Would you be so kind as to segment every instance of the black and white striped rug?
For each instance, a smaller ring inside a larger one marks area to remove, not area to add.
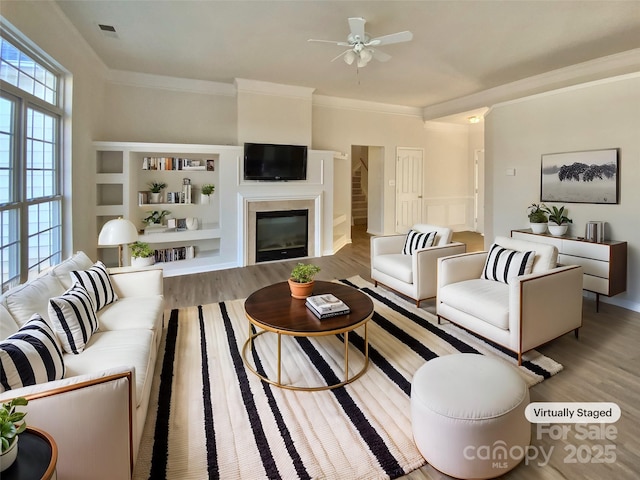
[[[381,288],[376,288],[358,276],[342,282],[361,289],[372,297],[376,311],[369,324],[370,364],[366,373],[350,385],[329,391],[304,392],[281,389],[264,383],[244,367],[240,352],[249,330],[242,299],[171,311],[163,342],[165,353],[157,365],[149,411],[134,474],[135,479],[356,479],[380,479],[397,478],[423,465],[424,461],[413,442],[410,418],[410,385],[413,374],[424,362],[441,355],[470,352],[496,356],[513,365],[530,386],[560,371],[562,366],[534,351],[526,353],[522,368],[518,367],[513,354],[489,344],[450,324],[438,325],[435,317]],[[340,336],[310,338],[282,337],[282,379],[296,384],[320,385],[343,375],[344,343]],[[274,379],[276,352],[275,335],[264,334],[255,341],[256,353],[253,358],[257,369]],[[362,367],[363,327],[350,334],[349,368],[355,373]]]

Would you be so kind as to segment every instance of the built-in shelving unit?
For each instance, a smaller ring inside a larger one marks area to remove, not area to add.
[[[101,228],[108,220],[122,216],[132,221],[140,231],[139,240],[148,243],[155,249],[165,249],[186,246],[194,246],[196,256],[192,259],[157,263],[165,270],[165,276],[180,275],[236,266],[237,253],[235,221],[226,222],[231,230],[223,234],[224,213],[220,204],[220,191],[224,190],[221,172],[228,177],[237,168],[241,147],[203,145],[96,142],[94,146],[96,153],[96,238]],[[196,218],[199,226],[197,230],[172,229],[162,232],[145,234],[143,219],[154,210],[170,210],[169,218],[179,219]],[[154,181],[166,183],[160,203],[140,203],[139,192],[149,192],[149,183]],[[167,202],[167,192],[182,192],[184,183],[191,183],[191,203]],[[110,247],[98,247],[98,257],[109,266],[118,266],[117,249]],[[207,202],[200,201],[200,188],[205,184],[215,184],[216,190]],[[183,159],[191,164],[199,163],[203,168],[177,168],[183,164]],[[128,254],[125,254],[125,265],[129,263]]]

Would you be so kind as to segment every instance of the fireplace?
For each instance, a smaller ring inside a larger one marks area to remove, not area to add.
[[[308,220],[309,210],[262,211],[256,212],[256,226],[255,259],[256,263],[261,262],[302,257],[308,256]]]

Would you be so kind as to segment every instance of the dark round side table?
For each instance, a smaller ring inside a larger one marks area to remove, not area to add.
[[[19,435],[18,453],[15,462],[6,470],[1,475],[2,480],[56,480],[57,447],[55,442],[49,434],[39,429],[32,427],[27,427],[25,431]]]

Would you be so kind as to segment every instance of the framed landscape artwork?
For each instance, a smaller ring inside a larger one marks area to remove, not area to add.
[[[619,149],[605,149],[598,150],[547,154],[542,154],[541,169],[541,202],[552,202],[618,204],[619,176],[618,160]]]

